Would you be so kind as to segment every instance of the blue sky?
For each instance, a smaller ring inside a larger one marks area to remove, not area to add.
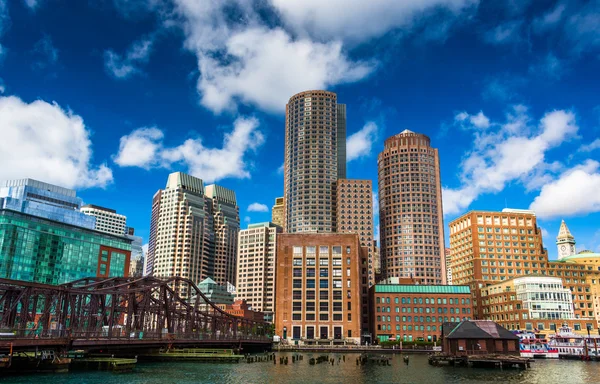
[[[562,218],[566,220],[581,249],[600,250],[600,0],[576,1],[379,0],[370,2],[347,0],[214,0],[0,0],[0,179],[30,177],[77,189],[85,202],[111,207],[128,216],[128,224],[147,240],[152,195],[165,184],[169,172],[183,171],[236,190],[242,221],[267,221],[274,198],[283,194],[282,175],[285,103],[292,94],[308,89],[327,89],[337,92],[339,101],[348,104],[348,177],[372,179],[377,186],[377,157],[385,138],[406,129],[427,134],[440,152],[446,222],[471,209],[533,208],[537,213],[551,257],[556,258],[554,240]]]

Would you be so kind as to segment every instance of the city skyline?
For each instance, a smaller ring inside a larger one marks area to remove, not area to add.
[[[210,26],[186,0],[172,2],[120,2],[56,8],[48,2],[0,2],[0,124],[8,134],[0,145],[0,180],[30,178],[77,190],[86,203],[109,207],[128,217],[128,224],[148,243],[152,197],[170,173],[180,171],[236,191],[242,225],[270,221],[272,201],[284,194],[280,170],[284,156],[284,105],[295,93],[312,89],[332,90],[347,107],[347,178],[371,180],[377,194],[377,158],[385,139],[407,129],[430,136],[432,147],[439,148],[444,207],[444,230],[450,221],[471,210],[535,209],[550,259],[558,258],[554,242],[563,218],[577,240],[577,250],[600,250],[598,189],[600,184],[597,159],[600,153],[600,109],[594,96],[599,31],[581,22],[576,29],[568,26],[600,13],[596,0],[578,8],[561,1],[512,7],[473,2],[434,1],[429,15],[409,22],[418,9],[411,0],[371,28],[365,27],[382,16],[377,7],[353,10],[336,23],[329,23],[333,9],[323,9],[323,19],[311,25],[295,7],[275,1],[264,6],[279,15],[278,21],[263,21],[257,9],[244,9],[248,25],[227,21]],[[213,57],[218,50],[225,50],[246,66],[237,71]],[[312,67],[317,77],[300,76],[293,81],[286,78],[287,71],[301,71],[294,65]],[[313,61],[296,55],[300,44],[305,44]],[[262,48],[245,55],[245,47],[265,40]],[[224,10],[205,5],[208,16],[223,15]],[[356,15],[366,18],[350,32],[343,23],[356,23]],[[223,36],[212,41],[206,37],[222,26]],[[438,29],[431,28],[436,16],[444,21]],[[28,161],[13,160],[21,153],[28,153]],[[274,51],[284,58],[281,63],[271,56]],[[27,137],[18,134],[26,127],[31,128]],[[61,12],[62,23],[56,23],[57,9]]]

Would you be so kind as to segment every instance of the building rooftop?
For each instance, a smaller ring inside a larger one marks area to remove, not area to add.
[[[92,204],[88,204],[81,207],[84,208],[92,208],[108,212],[113,213],[117,213],[117,211],[113,209],[108,208]]]
[[[469,286],[449,285],[410,285],[388,284],[375,284],[375,293],[417,293],[440,294],[470,294],[470,290]]]
[[[574,236],[571,233],[566,224],[564,220],[562,220],[557,238],[557,240],[566,239],[570,240],[574,240]]]
[[[519,338],[507,329],[490,320],[465,320],[458,323],[443,323],[443,329],[444,337],[448,339],[489,339],[512,340],[518,340]]]

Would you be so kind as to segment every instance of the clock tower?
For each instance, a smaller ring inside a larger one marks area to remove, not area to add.
[[[556,242],[558,249],[558,258],[559,260],[565,257],[577,254],[576,253],[575,242],[574,236],[570,232],[564,220],[562,220]]]

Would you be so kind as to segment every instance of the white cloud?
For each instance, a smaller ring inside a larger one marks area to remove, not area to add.
[[[0,78],[0,94],[3,94],[5,92],[6,88],[5,84],[4,83],[3,79]]]
[[[246,223],[250,223],[251,222],[251,218],[249,216],[245,216],[244,218],[244,222]]]
[[[588,1],[584,6],[574,7],[575,12],[569,15],[564,26],[564,35],[569,39],[573,53],[580,53],[598,48],[600,44],[600,1],[596,0]]]
[[[268,212],[269,210],[269,208],[264,204],[256,202],[255,202],[251,204],[250,204],[247,209],[248,212]]]
[[[32,52],[36,58],[33,62],[32,65],[34,69],[43,69],[50,66],[55,65],[58,61],[58,57],[59,51],[55,48],[51,38],[49,35],[45,35],[35,43]]]
[[[303,35],[309,35],[319,40],[336,39],[341,38],[346,41],[359,42],[383,35],[393,29],[401,28],[405,30],[409,29],[423,17],[437,11],[445,10],[449,18],[456,17],[473,6],[478,4],[478,0],[389,0],[367,1],[330,0],[326,1],[318,0],[269,0],[280,13],[287,24],[291,26],[294,31]],[[438,26],[442,20],[438,19],[432,27]]]
[[[257,119],[241,117],[235,120],[233,130],[225,135],[222,148],[214,148],[206,147],[203,143],[202,138],[189,139],[179,146],[173,147],[165,147],[162,140],[164,135],[158,128],[140,128],[121,138],[119,151],[115,156],[115,162],[122,166],[135,166],[147,169],[157,167],[169,168],[177,164],[186,165],[189,173],[202,179],[206,182],[212,182],[227,178],[251,178],[248,169],[251,165],[250,161],[246,159],[246,155],[261,146],[264,142],[264,135],[258,130],[259,124]]]
[[[600,211],[600,170],[600,162],[593,160],[587,160],[586,162],[567,171],[560,175],[560,177],[542,187],[540,194],[534,200],[529,208],[535,211],[537,216],[541,218],[549,218],[574,216],[587,214]]]
[[[378,126],[373,122],[367,122],[362,129],[349,136],[346,143],[347,153],[346,152],[348,162],[364,157],[370,156],[373,144],[377,139],[378,133]]]
[[[285,166],[285,165],[283,162],[277,169],[277,174],[282,175],[284,174]]]
[[[521,27],[523,23],[521,20],[516,20],[514,21],[510,21],[503,23],[488,31],[484,35],[484,40],[489,43],[498,45],[503,44],[512,43],[520,40],[520,33]]]
[[[592,142],[588,144],[582,145],[579,149],[579,151],[584,152],[590,152],[600,148],[600,138],[597,138]]]
[[[545,152],[558,146],[576,134],[578,127],[575,120],[575,116],[571,111],[558,110],[546,113],[537,127],[531,125],[530,118],[525,107],[516,105],[503,124],[491,124],[496,130],[474,131],[474,146],[466,155],[462,161],[459,175],[461,186],[457,188],[444,188],[443,193],[444,214],[456,214],[461,212],[483,193],[496,193],[502,191],[508,182],[519,181],[531,188],[548,176],[539,169],[545,169],[549,172],[554,172],[558,169],[556,164],[546,164],[545,159]]]
[[[68,110],[64,110],[56,103],[50,104],[40,99],[28,104],[15,96],[0,97],[0,127],[2,127],[2,140],[0,140],[0,179],[9,179],[32,178],[63,186],[69,188],[103,187],[112,182],[112,171],[105,165],[95,166],[91,164],[92,154],[90,134],[81,117]]]
[[[462,112],[458,113],[455,117],[455,121],[463,123],[468,123],[472,126],[479,129],[487,129],[490,125],[490,121],[488,117],[481,111],[475,115],[471,115],[466,112]]]
[[[152,127],[150,128],[141,128],[134,131],[131,134],[121,137],[119,151],[114,160],[118,165],[123,167],[128,166],[138,166],[149,170],[156,159],[157,152],[162,148],[160,141],[164,138],[164,133],[157,128]]]
[[[148,37],[135,42],[134,42],[124,55],[120,55],[112,50],[106,50],[104,53],[104,62],[105,68],[110,75],[118,79],[126,79],[136,74],[142,73],[140,66],[142,64],[147,63],[152,49],[153,41],[153,37]]]
[[[31,9],[35,9],[39,5],[38,0],[24,0],[25,5]]]

